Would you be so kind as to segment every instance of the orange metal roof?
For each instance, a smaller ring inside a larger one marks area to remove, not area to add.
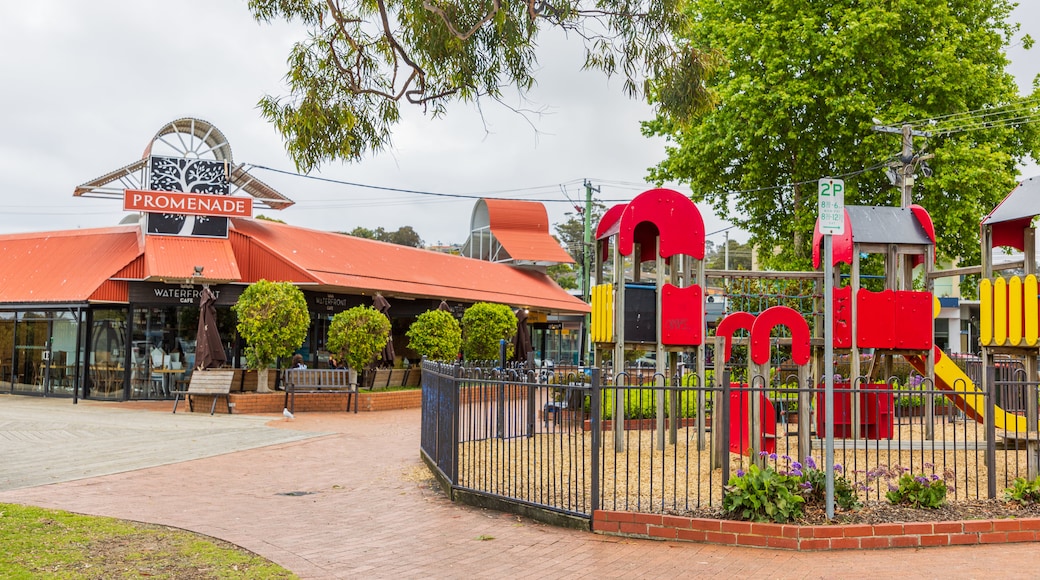
[[[84,302],[115,273],[134,260],[142,251],[140,243],[140,226],[133,225],[101,228],[0,236],[0,302],[46,303],[51,302]]]
[[[564,263],[574,263],[573,259],[549,233],[549,221],[545,207],[541,203],[533,202],[509,200],[483,199],[488,211],[489,225],[492,235],[503,246],[510,257],[517,261]]]
[[[487,301],[559,312],[587,312],[591,309],[586,303],[568,294],[546,275],[505,265],[369,240],[340,234],[307,229],[268,221],[232,219],[236,232],[244,235],[311,274],[318,285],[351,289],[360,293],[377,292],[400,296],[433,297],[466,301]]]
[[[240,281],[241,277],[236,256],[228,239],[173,236],[147,235],[145,239],[145,265],[144,278],[148,280],[183,280],[193,278],[195,266],[203,266],[203,271],[199,279],[209,282],[221,282]]]
[[[265,221],[233,218],[229,239],[209,239],[172,236],[143,236],[139,224],[107,228],[0,236],[0,303],[125,302],[128,280],[168,280],[180,282],[193,277],[195,265],[205,268],[197,281],[250,283],[261,278],[288,281],[325,290],[364,294],[379,292],[392,296],[436,298],[463,301],[489,301],[553,312],[581,313],[591,310],[587,304],[563,290],[545,274],[500,264]]]

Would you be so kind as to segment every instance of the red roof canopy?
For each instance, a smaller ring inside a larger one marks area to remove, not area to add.
[[[109,279],[175,280],[191,279],[196,266],[203,266],[202,281],[250,283],[260,279],[289,281],[327,291],[362,294],[380,292],[387,296],[426,297],[472,302],[487,301],[553,312],[588,313],[590,306],[562,289],[545,274],[510,266],[262,220],[233,218],[229,239],[206,239],[172,236],[144,236],[137,225],[74,231],[0,236],[0,303],[87,302],[104,284],[108,298],[117,287],[106,283]]]

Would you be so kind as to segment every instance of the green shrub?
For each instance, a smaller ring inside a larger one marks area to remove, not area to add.
[[[279,357],[288,357],[300,347],[306,337],[310,322],[306,300],[301,290],[289,282],[272,282],[261,280],[249,285],[232,308],[238,318],[237,329],[247,345],[246,350],[247,366],[253,370],[269,368]]]
[[[800,478],[779,473],[771,467],[760,468],[752,463],[746,472],[738,471],[738,475],[730,479],[730,484],[724,487],[725,492],[722,505],[724,511],[743,520],[782,523],[789,522],[801,516],[805,498],[798,493],[801,483]]]
[[[499,356],[499,348],[500,340],[506,340],[507,344],[506,359],[512,355],[513,346],[511,341],[516,332],[517,317],[507,305],[478,302],[466,309],[462,319],[463,339],[463,351],[467,359],[474,360],[497,360]]]
[[[824,507],[826,494],[826,472],[818,467],[812,457],[805,458],[804,463],[794,461],[787,455],[779,457],[784,463],[779,470],[768,464],[763,468],[752,464],[746,473],[739,469],[726,488],[723,503],[723,511],[744,520],[784,523],[798,519],[807,505]],[[842,466],[838,463],[834,468],[834,490],[835,504],[844,509],[856,509],[862,505],[851,482],[844,476]],[[761,460],[779,461],[777,455],[760,452]]]
[[[369,306],[361,305],[336,314],[332,319],[329,326],[327,341],[328,350],[337,354],[340,360],[344,362],[352,369],[359,372],[374,360],[386,345],[389,338],[390,322],[386,315]]]
[[[1030,505],[1036,503],[1040,503],[1040,478],[1029,480],[1019,477],[1014,480],[1012,487],[1005,490],[1004,495],[1006,500],[1016,502],[1022,505]]]
[[[461,326],[458,321],[450,312],[439,310],[431,310],[419,315],[406,333],[409,340],[408,347],[422,356],[432,360],[453,361],[457,358],[462,342]]]
[[[910,469],[896,465],[890,468],[883,465],[867,472],[866,481],[869,483],[876,480],[886,482],[888,487],[886,498],[892,504],[908,505],[915,508],[926,508],[933,509],[941,507],[945,502],[948,489],[947,480],[952,478],[953,474],[948,470],[941,476],[935,473],[933,465],[929,463],[924,463],[925,469],[932,470],[932,474],[918,473],[911,473]]]

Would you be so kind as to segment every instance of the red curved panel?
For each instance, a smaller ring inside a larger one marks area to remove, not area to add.
[[[728,315],[721,319],[716,328],[716,336],[725,338],[723,362],[728,362],[731,356],[732,338],[734,333],[738,330],[742,329],[751,331],[755,321],[755,316],[747,312],[736,312]]]
[[[925,208],[913,203],[910,207],[912,213],[922,226],[934,246],[936,241],[934,227],[931,217]],[[911,258],[911,265],[915,267],[923,262],[923,256],[916,255]],[[935,260],[935,256],[933,252],[933,263]]]
[[[773,328],[777,326],[785,326],[790,330],[792,337],[792,360],[797,364],[802,365],[808,363],[810,356],[810,331],[807,323],[800,313],[792,308],[785,306],[773,306],[761,312],[755,320],[751,333],[751,359],[757,364],[765,364],[769,361],[770,347],[770,335]]]
[[[621,217],[627,204],[617,204],[608,209],[602,216],[597,227],[595,239],[597,240],[617,234]],[[604,243],[602,260],[609,260],[609,245]]]
[[[705,234],[703,220],[695,204],[687,197],[673,190],[665,189],[653,189],[640,194],[625,207],[620,222],[618,247],[621,254],[626,256],[632,253],[634,244],[637,240],[637,228],[642,224],[648,222],[655,226],[660,238],[660,255],[665,258],[678,254],[686,254],[698,259],[703,259]],[[640,233],[649,231],[646,227]]]
[[[841,235],[836,235],[832,236],[832,251],[833,256],[832,266],[842,262],[848,264],[852,264],[853,248],[853,234],[850,220],[847,210],[844,216],[844,233]],[[813,266],[818,269],[822,261],[823,236],[819,227],[819,220],[817,220],[814,230],[813,239]]]

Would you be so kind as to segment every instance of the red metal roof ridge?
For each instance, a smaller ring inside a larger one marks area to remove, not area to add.
[[[271,256],[276,258],[288,265],[310,281],[312,283],[319,284],[323,281],[313,276],[313,271],[306,268],[290,258],[277,251],[268,244],[257,238],[240,231],[234,227],[237,218],[231,218],[229,221],[236,234],[240,235],[248,240],[250,244],[254,244],[260,249],[266,252]],[[321,230],[313,230],[311,231],[321,232]],[[302,229],[312,229],[310,228],[299,228]],[[281,225],[289,225],[287,224],[278,224]],[[239,259],[237,255],[235,259]]]

